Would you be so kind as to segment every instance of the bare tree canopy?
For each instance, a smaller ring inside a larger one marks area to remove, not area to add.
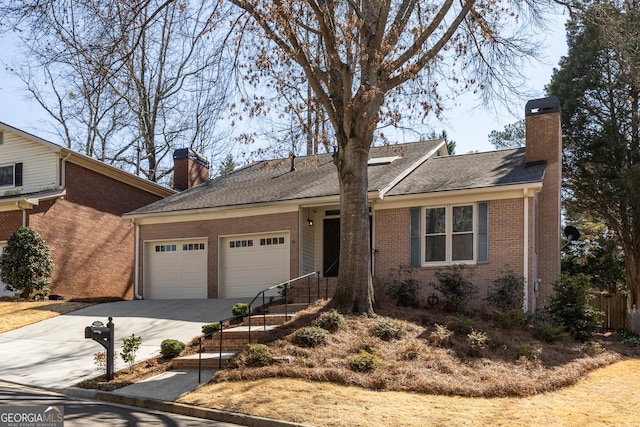
[[[72,1],[68,0],[44,1],[5,1],[0,10],[4,19],[19,36],[24,53],[24,63],[15,70],[35,99],[58,124],[56,131],[65,145],[88,155],[138,173],[153,181],[167,180],[172,167],[171,154],[174,148],[187,147],[211,155],[222,135],[216,127],[222,113],[226,112],[230,61],[224,50],[224,38],[228,35],[217,27],[228,17],[228,6],[217,2],[168,2],[160,1],[126,2],[90,0]]]
[[[259,80],[268,74],[278,89],[308,84],[315,100],[322,108],[334,132],[335,150],[334,161],[337,167],[341,193],[341,245],[338,282],[334,303],[347,312],[373,313],[374,299],[370,270],[370,253],[367,161],[377,128],[441,111],[443,93],[453,90],[477,92],[488,98],[502,98],[521,87],[521,67],[536,51],[530,23],[547,3],[531,1],[469,0],[422,1],[412,0],[229,0],[250,18],[249,28],[261,36],[255,39],[255,68],[251,68],[253,79]],[[257,101],[255,109],[266,108]]]

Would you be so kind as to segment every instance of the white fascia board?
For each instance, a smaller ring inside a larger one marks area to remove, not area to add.
[[[379,192],[379,199],[384,199],[385,195],[389,191],[410,174],[418,167],[435,154],[438,153],[445,144],[443,139],[440,144],[439,144],[420,158],[405,170],[382,189]]]

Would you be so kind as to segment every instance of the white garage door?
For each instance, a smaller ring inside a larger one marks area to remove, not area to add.
[[[206,240],[189,240],[186,241],[146,242],[147,261],[145,275],[144,297],[148,299],[198,299],[207,298],[207,245]]]
[[[290,275],[290,244],[289,233],[284,232],[236,237],[226,237],[221,239],[221,279],[220,292],[222,298],[253,297],[266,288],[288,280]]]

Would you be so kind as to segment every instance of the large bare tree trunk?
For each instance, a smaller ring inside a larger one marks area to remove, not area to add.
[[[371,141],[368,136],[364,138],[346,140],[340,147],[334,158],[339,176],[341,200],[340,219],[341,245],[340,249],[338,282],[333,301],[340,311],[351,313],[374,314],[374,295],[370,267],[371,263],[369,211],[368,200],[368,171],[367,166]]]

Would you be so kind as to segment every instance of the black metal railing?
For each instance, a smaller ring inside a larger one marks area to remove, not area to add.
[[[312,272],[286,281],[270,287],[259,292],[248,305],[248,343],[251,343],[251,334],[252,318],[258,316],[262,316],[264,329],[266,332],[266,315],[269,311],[269,307],[282,301],[285,307],[285,319],[288,319],[289,295],[301,286],[294,286],[295,283],[300,282],[307,278],[306,285],[308,303],[311,304],[311,290],[312,286],[311,282],[312,276],[316,276],[317,290],[317,299],[321,298],[320,276],[319,272]],[[223,330],[232,326],[243,323],[244,315],[230,317],[219,321],[220,329],[204,334],[199,337],[198,382],[201,383],[203,341],[208,338],[213,339],[214,334],[219,334],[218,370],[222,368],[223,338]],[[255,302],[261,300],[262,304],[254,309]],[[328,298],[328,288],[325,297]]]

